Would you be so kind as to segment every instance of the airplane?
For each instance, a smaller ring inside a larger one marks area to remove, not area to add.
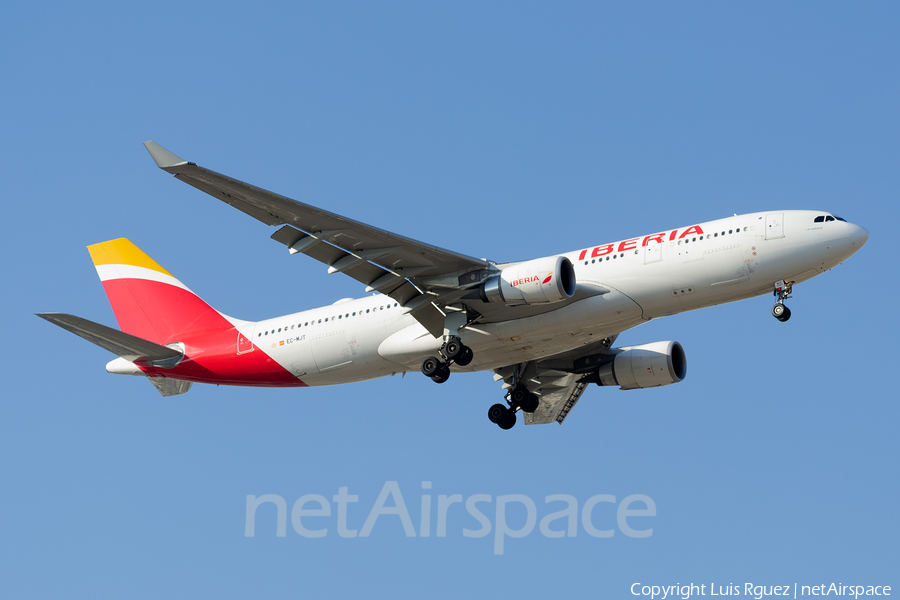
[[[87,247],[121,330],[62,313],[37,313],[43,318],[115,354],[107,372],[147,377],[163,396],[183,394],[195,383],[271,387],[299,387],[341,384],[419,370],[438,384],[446,382],[452,372],[494,371],[494,381],[502,381],[505,398],[488,409],[489,420],[504,430],[512,429],[520,412],[525,424],[563,423],[590,382],[628,390],[672,385],[684,380],[688,367],[683,346],[674,340],[614,348],[620,333],[653,319],[767,294],[776,296],[771,315],[785,323],[792,314],[785,303],[795,285],[833,268],[858,251],[870,237],[865,229],[827,211],[777,210],[728,217],[525,261],[502,263],[472,257],[407,238],[262,189],[196,165],[149,141],[144,144],[159,168],[268,225],[280,227],[270,236],[293,254],[303,254],[326,264],[328,274],[342,273],[364,284],[368,296],[256,322],[232,318],[215,310],[130,241],[122,238]]]

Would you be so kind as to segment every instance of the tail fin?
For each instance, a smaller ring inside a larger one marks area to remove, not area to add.
[[[233,328],[234,323],[215,310],[130,241],[123,238],[87,246],[116,317],[122,331],[162,345],[172,343],[205,331],[216,331]]]

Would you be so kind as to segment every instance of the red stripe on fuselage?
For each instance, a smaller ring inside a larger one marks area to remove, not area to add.
[[[273,387],[302,387],[307,386],[255,345],[252,351],[237,354],[238,330],[225,318],[192,292],[170,284],[142,279],[115,279],[102,282],[122,331],[163,345],[178,342],[185,345],[185,357],[180,364],[170,370],[135,363],[147,374],[203,383]]]

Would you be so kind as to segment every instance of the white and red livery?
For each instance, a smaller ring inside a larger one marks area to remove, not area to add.
[[[784,322],[791,317],[785,302],[794,285],[829,270],[859,250],[869,238],[866,230],[826,211],[778,210],[729,217],[522,262],[497,263],[438,248],[289,199],[184,161],[151,141],[144,144],[160,168],[278,230],[271,236],[293,253],[301,253],[327,264],[329,273],[343,273],[363,283],[372,295],[257,322],[242,321],[219,313],[128,240],[120,238],[88,247],[120,327],[120,331],[67,314],[45,312],[38,315],[118,355],[107,367],[108,372],[146,376],[164,396],[187,392],[193,382],[244,386],[297,387],[337,384],[420,370],[440,384],[454,371],[493,370],[506,391],[505,402],[491,406],[488,418],[505,430],[513,427],[519,411],[527,424],[563,422],[589,383],[632,389],[661,386],[683,381],[687,362],[681,345],[672,341],[617,348],[612,345],[619,333],[655,318],[766,294],[777,296],[772,315]]]

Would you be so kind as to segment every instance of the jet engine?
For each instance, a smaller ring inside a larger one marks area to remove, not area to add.
[[[614,360],[601,366],[597,372],[597,384],[605,386],[619,386],[623,390],[656,387],[681,382],[686,375],[687,367],[686,357],[683,348],[677,341],[662,341],[653,343],[616,349]]]
[[[575,294],[576,282],[574,267],[568,258],[560,256],[552,256],[515,264],[502,270],[499,275],[483,282],[478,291],[480,299],[485,302],[500,302],[511,305],[549,304],[569,299]]]

